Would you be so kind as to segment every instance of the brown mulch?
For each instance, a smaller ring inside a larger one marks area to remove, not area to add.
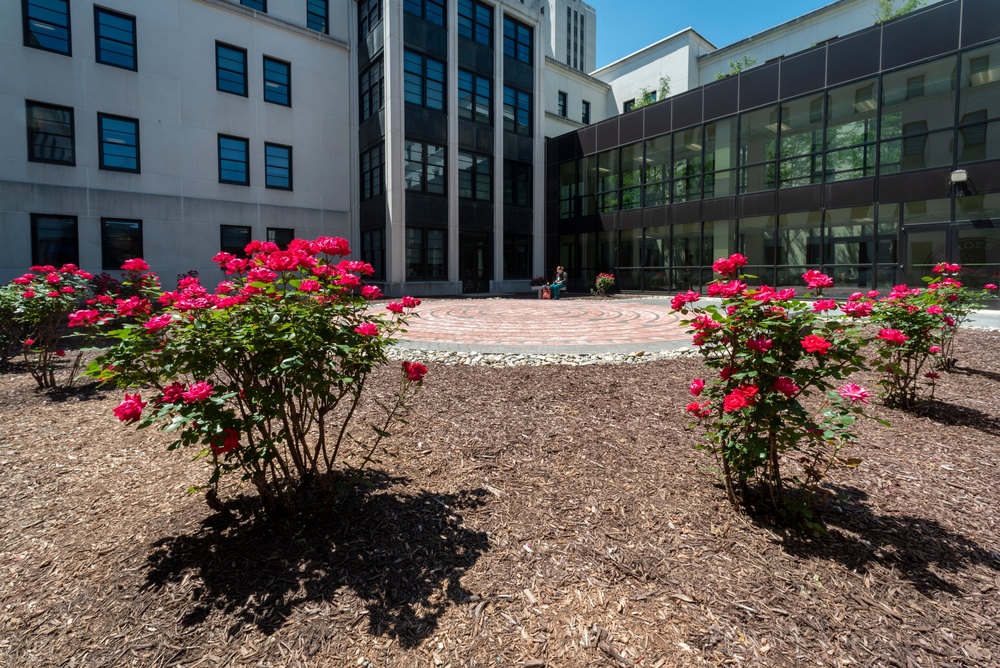
[[[261,517],[230,482],[225,490],[240,521],[229,522],[186,489],[205,479],[205,463],[166,449],[168,435],[121,425],[111,415],[120,393],[91,388],[52,396],[36,392],[28,375],[11,370],[0,379],[0,666],[900,666],[1000,666],[1000,468],[1000,332],[960,333],[957,371],[942,376],[935,398],[912,412],[875,408],[892,428],[864,420],[859,443],[848,454],[865,460],[857,469],[833,471],[820,512],[830,534],[806,538],[731,511],[710,457],[693,449],[700,435],[683,413],[688,382],[703,368],[698,358],[625,366],[487,368],[433,365],[408,426],[398,428],[366,485],[347,490],[336,501],[289,521]]]

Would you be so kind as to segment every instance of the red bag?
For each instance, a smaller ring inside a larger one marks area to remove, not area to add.
[[[552,297],[552,293],[550,288],[548,287],[544,287],[541,291],[541,298],[544,299],[551,299]]]

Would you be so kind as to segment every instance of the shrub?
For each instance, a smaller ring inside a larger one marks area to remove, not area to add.
[[[973,291],[966,288],[955,277],[961,269],[959,265],[940,263],[934,270],[937,276],[924,278],[928,285],[926,289],[898,285],[893,288],[889,295],[873,303],[871,311],[872,321],[880,328],[876,337],[876,352],[884,403],[890,406],[908,408],[915,406],[921,393],[921,384],[927,384],[933,397],[934,382],[939,375],[932,369],[925,371],[929,363],[936,359],[942,368],[950,368],[956,363],[952,355],[954,337],[960,325],[982,302],[989,294],[985,291]]]
[[[8,337],[20,337],[21,352],[28,370],[40,388],[46,389],[57,388],[59,384],[56,374],[56,361],[65,356],[65,351],[59,346],[68,314],[75,310],[89,291],[89,281],[94,277],[70,263],[58,268],[48,265],[32,266],[29,272],[15,279],[4,288],[4,295],[1,299],[15,324],[11,326]],[[77,353],[75,361],[65,381],[65,385],[71,385],[76,376],[81,353]]]
[[[615,279],[613,274],[605,273],[599,273],[596,279],[595,286],[591,293],[596,296],[603,297],[614,287]]]
[[[702,297],[692,290],[674,297],[672,307],[690,318],[682,320],[689,328],[711,374],[707,379],[694,379],[689,389],[694,398],[685,408],[706,428],[706,439],[697,448],[711,451],[720,463],[729,500],[736,509],[749,504],[749,480],[754,479],[759,484],[760,499],[773,510],[790,519],[809,519],[809,493],[791,501],[785,494],[784,463],[795,460],[795,469],[789,480],[806,492],[815,491],[831,465],[839,462],[854,465],[860,460],[840,460],[840,449],[854,438],[850,429],[871,395],[863,388],[845,381],[848,375],[864,367],[859,319],[847,314],[840,320],[823,315],[840,309],[836,300],[822,298],[822,287],[833,287],[831,278],[813,270],[802,276],[818,298],[811,306],[798,298],[794,289],[776,290],[770,286],[749,287],[739,272],[747,260],[740,254],[716,261],[713,267],[721,276],[708,286],[708,296],[721,298],[721,305],[691,306]],[[819,397],[810,410],[801,400],[814,394]]]
[[[238,473],[255,486],[267,510],[291,509],[296,492],[327,478],[346,443],[357,442],[347,429],[362,400],[366,379],[375,367],[386,362],[386,349],[419,301],[409,297],[387,304],[388,314],[374,312],[369,301],[382,295],[376,286],[361,286],[361,276],[373,274],[371,266],[363,262],[335,259],[350,253],[346,240],[322,237],[314,241],[294,240],[285,252],[272,243],[250,242],[245,259],[221,252],[213,259],[228,275],[212,293],[194,277],[182,277],[177,289],[159,296],[162,312],[139,323],[127,323],[109,334],[118,341],[88,369],[98,379],[126,388],[125,400],[114,410],[119,419],[145,427],[155,425],[178,436],[169,448],[193,447],[212,462],[212,472],[207,485],[213,495],[223,474]],[[392,422],[400,417],[427,370],[422,365],[404,363],[399,391],[388,406],[356,468],[361,470],[371,459]]]

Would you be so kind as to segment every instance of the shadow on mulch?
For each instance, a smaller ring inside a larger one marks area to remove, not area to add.
[[[113,385],[103,385],[95,380],[81,385],[75,385],[71,387],[61,387],[43,391],[48,399],[58,403],[74,400],[80,401],[99,400],[107,398],[108,394],[116,390]]]
[[[424,490],[412,493],[387,490],[410,482],[378,472],[368,472],[362,487],[353,489],[328,505],[309,509],[290,521],[257,514],[231,526],[218,527],[220,515],[210,518],[193,534],[165,537],[156,542],[148,558],[147,581],[142,590],[160,591],[169,584],[193,580],[193,609],[180,620],[182,625],[200,624],[214,608],[238,620],[227,632],[234,636],[247,624],[271,635],[284,625],[294,609],[310,600],[331,599],[341,587],[350,587],[366,604],[370,633],[394,637],[403,647],[414,647],[433,633],[441,616],[451,604],[470,601],[470,594],[459,581],[489,547],[487,533],[464,528],[459,511],[484,506],[486,490],[464,490],[456,494],[437,494]],[[229,505],[248,516],[257,500],[246,497]]]
[[[952,368],[951,372],[968,375],[975,375],[984,377],[997,382],[1000,382],[1000,373],[967,367],[956,366]]]
[[[989,414],[970,407],[952,404],[932,399],[927,399],[919,402],[911,411],[915,414],[932,419],[944,425],[968,427],[995,436],[1000,436],[1000,419]]]
[[[949,530],[936,521],[913,516],[876,515],[865,503],[868,494],[855,487],[825,486],[834,496],[824,504],[822,519],[830,533],[817,539],[790,533],[783,536],[782,545],[789,554],[802,557],[816,557],[836,562],[851,570],[867,572],[870,565],[875,563],[899,573],[899,577],[912,583],[916,590],[929,597],[938,591],[960,596],[963,592],[956,584],[941,577],[938,573],[958,574],[961,569],[979,564],[1000,572],[1000,553],[989,551],[962,535]]]

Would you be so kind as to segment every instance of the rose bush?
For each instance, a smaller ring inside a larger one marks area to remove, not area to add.
[[[591,293],[596,296],[603,297],[614,287],[615,279],[613,274],[605,273],[599,273],[596,279],[595,286]]]
[[[212,471],[206,487],[213,496],[223,475],[237,472],[254,485],[266,510],[289,510],[298,491],[327,479],[347,443],[354,443],[364,448],[353,468],[360,469],[370,462],[392,422],[400,418],[427,371],[422,365],[404,364],[394,401],[379,405],[385,412],[369,438],[356,437],[348,430],[363,399],[366,381],[374,368],[386,362],[386,350],[420,301],[409,296],[377,313],[370,301],[382,296],[377,286],[362,286],[362,277],[374,273],[369,264],[340,258],[351,252],[345,239],[322,237],[315,240],[294,240],[285,251],[273,244],[253,241],[246,247],[247,258],[219,252],[214,259],[226,276],[213,291],[202,285],[197,277],[182,276],[177,289],[158,296],[160,312],[154,315],[138,306],[130,312],[146,314],[108,333],[117,343],[90,366],[89,374],[128,390],[115,413],[118,418],[142,428],[154,425],[178,435],[169,448],[192,447],[211,461]]]
[[[39,388],[50,389],[60,386],[60,380],[56,375],[58,359],[65,356],[65,352],[60,346],[67,315],[74,311],[89,293],[89,281],[94,277],[73,264],[66,264],[58,268],[48,265],[33,265],[29,271],[3,287],[0,302],[5,305],[1,309],[11,320],[8,337],[19,340],[22,356],[26,366]],[[62,382],[70,386],[75,378],[81,353],[78,352],[68,374]]]
[[[989,297],[989,290],[975,291],[966,288],[956,277],[961,267],[955,264],[939,263],[934,269],[935,276],[924,278],[927,288],[910,288],[905,285],[896,285],[887,296],[877,299],[877,293],[863,296],[857,292],[850,300],[870,310],[872,320],[879,328],[876,338],[876,361],[879,371],[884,403],[890,406],[908,408],[916,406],[923,385],[929,386],[931,397],[938,374],[933,367],[950,370],[956,361],[952,355],[955,334],[964,320]]]
[[[853,438],[851,428],[871,394],[854,384],[844,382],[848,375],[864,367],[860,318],[846,312],[839,320],[825,315],[840,308],[835,300],[822,300],[822,288],[834,285],[830,278],[812,270],[803,276],[819,298],[810,305],[797,297],[795,290],[749,286],[740,271],[747,261],[741,254],[717,260],[713,267],[721,276],[708,286],[708,296],[721,298],[721,305],[695,305],[702,296],[692,290],[674,297],[672,307],[682,313],[710,373],[706,379],[695,379],[688,388],[693,398],[686,410],[706,427],[706,440],[697,447],[711,451],[720,463],[729,500],[737,509],[752,502],[749,481],[756,480],[760,494],[757,498],[787,518],[809,519],[808,494],[793,500],[785,495],[785,463],[795,461],[789,481],[806,491],[814,491],[833,463],[857,464],[859,460],[841,460],[839,450]],[[802,400],[811,395],[819,395],[808,409]]]

